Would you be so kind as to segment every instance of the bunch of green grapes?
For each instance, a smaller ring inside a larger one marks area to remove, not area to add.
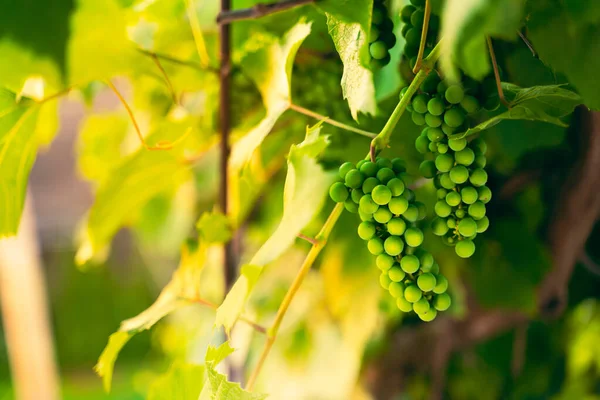
[[[396,300],[398,308],[404,312],[414,311],[424,321],[432,321],[437,316],[437,312],[448,309],[452,301],[447,293],[448,281],[439,271],[439,267],[430,253],[421,248],[423,241],[423,232],[417,227],[417,222],[425,218],[426,212],[424,204],[415,200],[414,192],[407,187],[403,178],[406,170],[403,160],[396,158],[392,160],[384,158],[377,158],[376,162],[362,160],[355,165],[350,162],[343,163],[339,170],[340,181],[333,184],[330,189],[330,195],[333,200],[344,205],[347,210],[353,213],[358,213],[362,221],[358,228],[358,236],[367,242],[367,249],[376,257],[376,265],[381,270],[380,283]]]
[[[369,49],[371,57],[371,67],[374,69],[380,68],[388,64],[391,58],[389,51],[396,43],[396,38],[393,31],[394,27],[393,21],[389,18],[387,8],[382,0],[375,0],[373,4],[372,21],[369,36]]]
[[[426,0],[411,0],[411,4],[405,6],[401,11],[401,20],[404,24],[401,31],[402,35],[405,39],[404,57],[408,61],[411,71],[416,63],[421,40],[425,14],[424,6]],[[427,38],[424,49],[424,57],[428,56],[435,45],[439,32],[440,20],[437,15],[431,14],[428,27]]]
[[[420,166],[420,173],[427,178],[434,178],[434,183],[437,190],[437,201],[435,205],[435,212],[437,216],[432,223],[432,230],[435,235],[441,236],[446,244],[454,246],[456,254],[463,258],[467,258],[474,254],[475,248],[473,241],[477,234],[485,232],[489,226],[489,220],[486,216],[486,204],[491,200],[492,194],[490,189],[485,185],[488,177],[484,168],[486,164],[485,154],[487,149],[486,143],[480,138],[468,142],[465,138],[455,139],[449,139],[441,129],[429,127],[424,129],[416,141],[415,145],[418,151],[429,158],[422,162]]]

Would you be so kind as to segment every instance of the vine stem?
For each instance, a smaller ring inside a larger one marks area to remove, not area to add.
[[[400,100],[381,132],[371,141],[371,153],[382,150],[388,146],[390,138],[397,123],[411,101],[413,96],[417,91],[429,73],[430,73],[440,56],[440,48],[441,40],[433,49],[429,56],[425,58],[421,67],[421,68],[409,86],[406,92]]]
[[[179,104],[179,101],[174,86],[171,81],[166,71],[163,67],[157,55],[155,54],[151,54],[150,56],[153,61],[163,76],[164,79],[170,94],[174,103],[175,104]]]
[[[342,203],[338,203],[330,214],[319,232],[315,238],[316,242],[312,247],[302,265],[292,284],[288,290],[278,310],[274,323],[267,333],[267,340],[259,359],[249,379],[246,387],[248,391],[252,390],[257,378],[276,339],[280,327],[284,317],[295,295],[302,284],[305,277],[323,248],[325,247],[327,240],[332,230],[343,211],[344,207]]]
[[[413,73],[417,74],[420,70],[422,66],[423,61],[423,57],[426,43],[430,17],[431,15],[431,0],[426,0],[424,14],[424,19],[423,23],[421,39],[418,52],[417,59],[415,66],[413,70]]]
[[[495,54],[490,36],[486,36],[487,43],[488,47],[493,68],[497,89],[500,101],[508,108],[511,108],[510,103],[506,100],[501,84],[501,80]]]
[[[339,122],[328,117],[317,113],[300,106],[290,102],[289,109],[290,109],[299,113],[319,120],[342,129],[362,135],[373,139],[377,134],[370,132]]]
[[[316,0],[282,0],[282,1],[270,3],[261,3],[257,4],[252,7],[243,9],[227,11],[221,11],[217,17],[217,24],[228,24],[235,21],[260,18],[261,17],[275,13],[285,11],[289,9],[312,3]]]

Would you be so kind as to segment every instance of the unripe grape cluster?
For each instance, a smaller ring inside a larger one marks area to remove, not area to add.
[[[374,0],[371,26],[369,36],[369,50],[371,57],[371,67],[374,69],[380,68],[388,64],[391,58],[389,51],[396,43],[396,38],[393,31],[394,27],[393,21],[389,17],[387,8],[382,0]]]
[[[490,189],[485,185],[488,177],[485,170],[487,146],[483,139],[478,138],[468,142],[466,138],[450,139],[438,128],[426,127],[416,140],[415,145],[418,151],[426,156],[426,160],[421,163],[420,172],[425,178],[434,178],[434,184],[437,189],[437,200],[434,209],[437,216],[432,223],[432,230],[434,234],[443,238],[444,243],[455,247],[456,254],[464,259],[473,255],[475,248],[473,241],[477,234],[485,232],[489,226],[489,220],[486,214],[486,204],[491,200],[492,194]]]
[[[370,253],[376,256],[376,265],[381,270],[380,283],[396,300],[398,308],[405,313],[413,311],[424,321],[432,321],[439,311],[443,311],[449,308],[451,300],[447,293],[448,281],[439,271],[439,267],[431,254],[422,248],[423,233],[416,224],[426,217],[425,205],[415,200],[414,192],[407,187],[404,178],[406,169],[403,161],[399,157],[392,160],[378,157],[375,162],[362,160],[356,164],[349,162],[342,164],[339,169],[340,180],[331,186],[330,195],[333,200],[344,205],[348,211],[359,214],[361,222],[358,228],[358,236],[366,242]]]
[[[411,0],[411,4],[405,6],[401,11],[401,20],[404,24],[401,31],[402,35],[405,39],[404,55],[409,64],[411,71],[416,63],[422,35],[422,31],[425,18],[425,9],[424,11],[425,0]],[[437,15],[431,14],[428,27],[427,38],[424,49],[424,53],[423,57],[427,57],[435,45],[438,36],[440,24],[440,20]]]

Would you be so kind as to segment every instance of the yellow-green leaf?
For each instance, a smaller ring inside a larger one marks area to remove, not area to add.
[[[153,382],[149,389],[147,399],[150,400],[197,400],[204,385],[205,366],[201,365],[190,364],[186,363],[176,362],[170,368],[168,372],[161,376]]]
[[[215,365],[217,365],[227,357],[235,351],[235,349],[231,347],[230,343],[227,341],[220,345],[221,346],[215,347],[209,344],[205,358],[205,363],[212,363]]]
[[[266,395],[247,391],[241,388],[240,384],[236,382],[229,382],[226,376],[215,371],[213,363],[206,363],[206,372],[208,379],[207,383],[205,383],[201,394],[198,400],[262,400],[266,398]]]
[[[97,374],[102,377],[104,389],[109,392],[111,388],[112,378],[114,368],[114,364],[120,351],[134,334],[122,331],[118,331],[110,335],[108,343],[94,368]]]

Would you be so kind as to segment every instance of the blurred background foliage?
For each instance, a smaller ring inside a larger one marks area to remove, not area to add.
[[[204,35],[208,65],[198,55],[184,1],[64,0],[46,3],[11,2],[0,7],[0,84],[19,94],[30,75],[43,75],[47,95],[71,85],[84,85],[60,105],[61,134],[33,168],[31,184],[39,227],[57,357],[64,399],[142,399],[175,361],[201,364],[213,336],[214,310],[197,304],[181,308],[127,343],[118,359],[111,394],[105,394],[91,368],[119,323],[149,307],[176,268],[182,243],[195,234],[195,224],[202,213],[211,211],[218,195],[218,155],[216,146],[218,102],[216,1],[195,1],[194,9]],[[481,134],[489,144],[488,171],[494,198],[487,209],[492,228],[478,239],[478,251],[472,259],[462,260],[427,231],[426,244],[450,281],[453,305],[448,314],[459,321],[468,318],[472,298],[482,309],[521,311],[532,319],[456,349],[448,363],[445,392],[450,399],[599,399],[600,393],[600,225],[595,225],[569,283],[567,311],[554,320],[537,316],[537,289],[554,262],[546,237],[570,169],[581,159],[582,109],[570,118],[570,128],[529,121],[505,121]],[[382,291],[373,259],[355,233],[357,216],[345,213],[291,306],[258,385],[274,399],[369,399],[371,390],[386,399],[426,399],[432,391],[431,360],[422,360],[387,376],[383,371],[393,367],[403,333],[415,331],[423,323],[398,311],[392,298]],[[325,17],[317,7],[306,6],[257,20],[236,22],[233,26],[233,137],[241,137],[266,114],[260,94],[243,60],[266,44],[274,42],[304,17],[313,24],[297,55],[292,69],[291,96],[293,103],[350,125],[353,119],[341,91],[342,63],[329,36]],[[512,37],[495,42],[504,80],[524,87],[567,82],[582,94],[588,106],[598,107],[597,53],[600,10],[594,1],[531,0],[510,2],[525,9],[520,19],[540,58],[534,57],[524,43]],[[246,263],[277,227],[282,214],[286,156],[291,145],[303,141],[306,126],[317,122],[288,109],[276,123],[238,181],[236,208],[243,237],[241,264]],[[245,315],[268,327],[310,245],[300,240],[266,268],[248,302]],[[376,116],[358,115],[361,129],[378,133],[397,102],[397,93],[404,84],[398,66],[403,44],[400,39],[392,51],[392,62],[373,76],[379,111]],[[324,124],[321,133],[329,136],[330,144],[318,161],[327,169],[364,157],[370,139]],[[404,114],[383,156],[404,158],[416,182],[422,156],[413,147],[420,130]],[[144,152],[126,112],[101,80],[111,76],[128,101],[149,144],[178,138],[193,123],[193,133],[171,152]],[[253,366],[265,340],[240,322],[232,334],[232,364]],[[201,280],[203,298],[219,305],[223,298],[219,251],[210,250]],[[0,339],[0,400],[13,397],[6,345]],[[333,206],[329,201],[302,233],[314,237]],[[436,199],[434,186],[427,182],[415,191],[431,210]],[[178,97],[174,99],[149,52],[162,56],[161,63]],[[406,2],[395,0],[389,4],[400,32],[398,11]],[[253,0],[234,0],[233,8],[252,7]],[[94,226],[95,237],[86,237],[84,225]],[[514,177],[524,177],[525,183],[513,189]],[[174,162],[175,156],[192,160],[184,164]],[[480,1],[482,9],[498,2]]]

